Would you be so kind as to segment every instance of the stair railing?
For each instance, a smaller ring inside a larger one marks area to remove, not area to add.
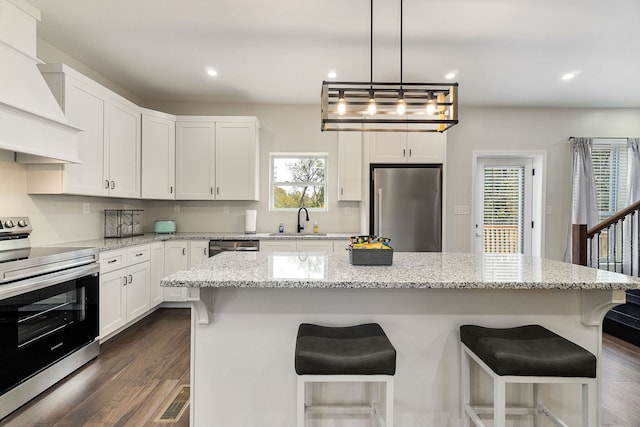
[[[640,240],[640,200],[630,205],[592,227],[588,229],[585,224],[572,224],[572,257],[573,263],[621,273],[631,275],[635,271],[640,272],[640,251],[638,247]],[[625,242],[625,233],[627,233],[629,241]],[[625,231],[625,221],[628,225]]]

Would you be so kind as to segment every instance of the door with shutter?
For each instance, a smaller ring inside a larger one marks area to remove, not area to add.
[[[532,230],[535,225],[532,220],[532,179],[533,175],[532,160],[527,158],[483,158],[478,160],[476,181],[477,185],[476,191],[475,248],[476,252],[493,253],[517,253],[530,255],[532,246]]]

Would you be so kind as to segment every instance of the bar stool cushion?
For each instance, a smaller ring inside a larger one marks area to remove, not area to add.
[[[295,368],[298,375],[394,375],[396,368],[396,351],[381,327],[375,323],[364,324],[346,327],[328,327],[304,323],[299,326],[296,344],[295,355]]]
[[[596,357],[587,350],[539,325],[530,325],[503,329],[489,328],[472,325],[464,325],[460,327],[461,341],[498,375],[503,376],[585,377],[596,378]]]

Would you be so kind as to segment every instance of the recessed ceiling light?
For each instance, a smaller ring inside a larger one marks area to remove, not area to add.
[[[569,72],[571,73],[567,73],[561,76],[562,80],[570,80],[575,78],[576,74],[573,72]]]
[[[332,79],[337,77],[337,74],[335,70],[331,70],[329,71],[327,76]]]
[[[455,78],[457,74],[455,71],[451,71],[445,75],[445,79],[450,80]]]
[[[207,74],[210,76],[214,77],[218,75],[217,71],[211,68],[207,69]]]

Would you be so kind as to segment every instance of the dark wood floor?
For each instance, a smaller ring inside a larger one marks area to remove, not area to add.
[[[86,426],[96,427],[119,426],[151,427],[189,426],[189,407],[176,423],[154,422],[182,385],[189,385],[190,319],[190,309],[160,309],[150,315],[102,345],[99,357],[0,422],[1,426],[14,427],[73,427]]]
[[[189,367],[190,315],[188,309],[160,309],[105,343],[101,348],[100,357],[0,422],[0,426],[15,427],[93,427],[130,426],[134,427],[189,426],[188,408],[177,423],[154,422],[181,386],[189,383]],[[605,335],[603,342],[603,410],[602,427],[640,427],[640,348],[634,346],[611,336]]]

